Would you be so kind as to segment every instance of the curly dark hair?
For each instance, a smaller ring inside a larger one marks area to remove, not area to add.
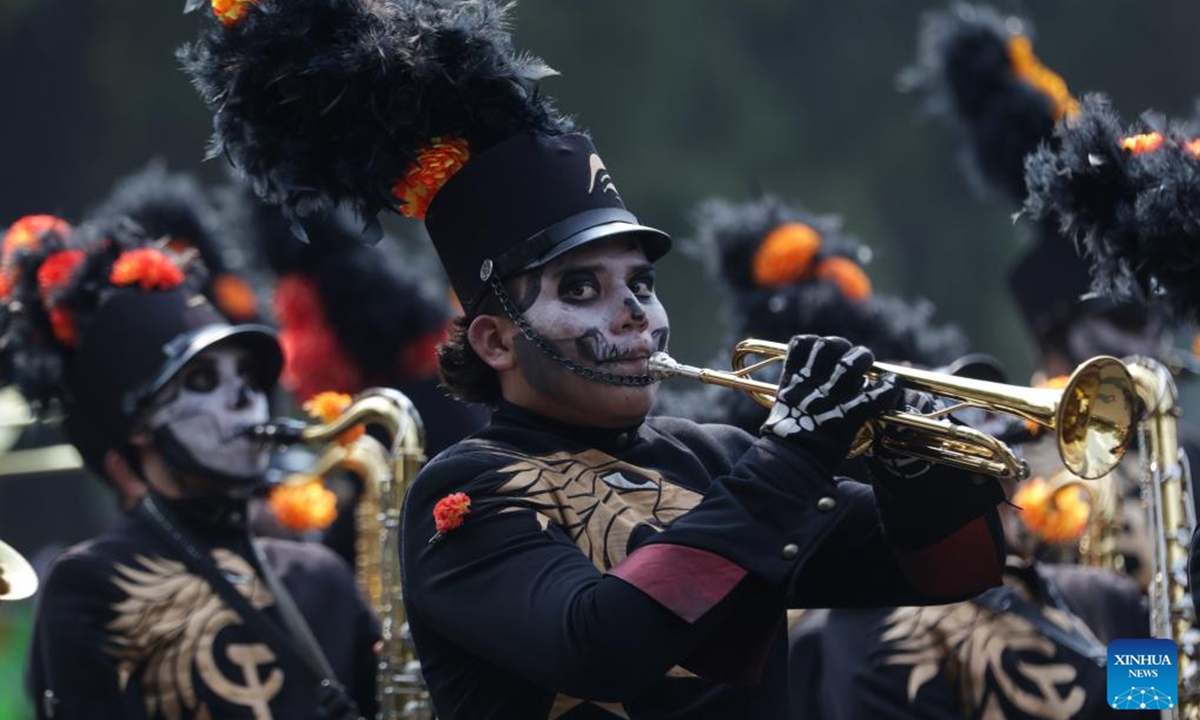
[[[496,407],[502,398],[498,376],[495,371],[480,358],[469,342],[468,330],[474,319],[485,314],[508,318],[494,292],[489,292],[480,298],[471,311],[453,321],[446,339],[438,348],[437,355],[441,385],[456,399],[462,402],[482,404],[490,408]],[[523,289],[524,279],[530,277],[528,273],[510,278],[504,282],[511,297],[520,298],[518,291]],[[518,299],[517,304],[521,311],[527,310],[528,302]]]

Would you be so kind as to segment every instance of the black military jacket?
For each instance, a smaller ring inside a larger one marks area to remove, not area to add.
[[[420,473],[406,501],[402,545],[405,598],[414,640],[439,719],[448,720],[495,718],[786,718],[786,606],[869,606],[898,601],[921,603],[963,599],[999,582],[1003,554],[994,487],[960,478],[948,488],[877,489],[821,471],[806,455],[775,439],[756,439],[738,428],[657,417],[622,431],[569,427],[504,404],[484,431],[437,456]],[[470,511],[458,526],[438,529],[434,515],[442,501],[458,492],[470,497]]]
[[[308,678],[247,627],[202,577],[191,572],[180,557],[139,514],[129,514],[101,536],[69,549],[52,564],[40,596],[31,651],[29,681],[39,718],[202,720],[243,718],[287,720],[316,717],[317,693]],[[374,710],[374,645],[379,636],[378,624],[345,562],[323,546],[263,538],[260,542],[270,567],[293,598],[338,677],[370,718]],[[244,502],[205,503],[161,500],[198,539],[210,546],[215,563],[254,606],[283,628],[280,611],[256,564],[246,529]]]

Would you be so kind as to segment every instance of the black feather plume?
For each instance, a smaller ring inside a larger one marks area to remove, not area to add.
[[[1032,220],[1054,222],[1064,236],[1082,248],[1090,263],[1095,290],[1115,298],[1151,301],[1161,295],[1177,316],[1194,321],[1200,320],[1200,196],[1200,161],[1189,147],[1189,124],[1164,123],[1146,115],[1133,125],[1122,122],[1103,95],[1086,96],[1081,116],[1057,129],[1058,148],[1043,148],[1027,160],[1027,175],[1030,194],[1024,207]],[[1162,137],[1161,146],[1135,151],[1122,147],[1123,139],[1154,133]]]
[[[227,156],[266,202],[284,207],[291,216],[301,216],[347,204],[368,220],[382,209],[396,209],[399,202],[392,194],[392,186],[403,177],[422,149],[435,137],[466,139],[473,155],[517,134],[561,135],[574,129],[535,88],[539,80],[553,73],[542,61],[516,53],[505,24],[509,7],[482,0],[448,3],[425,0],[262,0],[249,6],[243,20],[228,28],[215,23],[197,41],[180,49],[179,58],[215,117],[210,156]]]
[[[1056,122],[1056,103],[1050,96],[1016,72],[1009,44],[1016,35],[1030,36],[1031,29],[1027,21],[1004,17],[989,7],[957,3],[946,11],[925,15],[918,38],[917,62],[900,76],[906,87],[924,94],[926,110],[952,127],[962,142],[960,157],[965,171],[978,191],[999,192],[1018,205],[1025,196],[1023,158],[1050,136]]]

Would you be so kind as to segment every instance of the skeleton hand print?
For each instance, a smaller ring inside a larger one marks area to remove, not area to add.
[[[867,420],[894,406],[900,391],[890,375],[877,380],[867,378],[866,374],[874,362],[874,356],[868,348],[853,345],[843,338],[802,335],[791,340],[782,375],[781,390],[762,430],[801,446],[805,451],[827,467],[833,467],[845,457],[857,432]]]

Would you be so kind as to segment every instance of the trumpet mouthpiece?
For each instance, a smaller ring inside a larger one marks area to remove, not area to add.
[[[648,360],[648,374],[654,378],[660,380],[672,377],[678,375],[682,366],[666,353],[660,351],[651,355]]]

